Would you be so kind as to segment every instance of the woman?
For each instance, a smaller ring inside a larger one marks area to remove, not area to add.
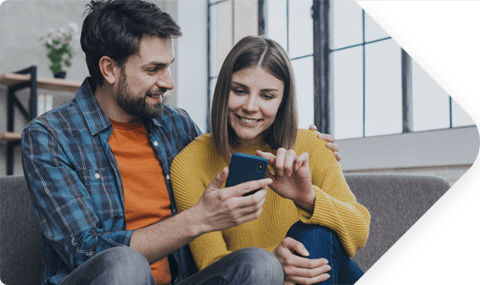
[[[315,132],[297,129],[297,120],[293,71],[286,52],[274,41],[260,37],[246,37],[235,45],[224,61],[217,80],[212,107],[212,133],[200,136],[182,151],[174,160],[171,172],[177,206],[181,210],[191,207],[199,200],[205,188],[218,172],[228,165],[233,151],[259,155],[268,159],[271,169],[269,174],[273,180],[264,204],[262,213],[258,219],[223,231],[204,234],[191,242],[190,247],[198,267],[202,269],[224,256],[236,250],[247,247],[258,247],[271,251],[283,266],[287,284],[309,284],[326,281],[322,284],[353,283],[363,274],[350,258],[367,240],[370,217],[368,210],[358,203],[345,181],[340,168],[332,152],[325,147],[325,141],[318,139]]]

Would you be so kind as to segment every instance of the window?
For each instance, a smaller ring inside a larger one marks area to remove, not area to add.
[[[208,49],[207,53],[209,58],[208,63],[208,89],[207,98],[208,102],[207,117],[207,131],[210,130],[209,122],[210,118],[210,109],[218,73],[226,56],[235,43],[242,38],[247,35],[257,34],[258,26],[257,14],[251,12],[258,10],[257,0],[223,0],[217,1],[209,0],[208,5]]]
[[[312,0],[266,0],[266,25],[265,34],[276,41],[286,50],[290,57],[295,74],[296,84],[299,127],[305,128],[314,123],[313,91],[314,87],[313,64],[313,23],[310,13],[310,9],[312,5]]]
[[[330,1],[331,7],[331,39],[330,50],[331,82],[330,95],[333,108],[333,119],[330,131],[334,133],[337,139],[398,133],[402,133],[402,113],[401,48],[371,20],[354,1]]]
[[[415,131],[421,131],[470,125],[474,122],[451,99],[369,16],[352,0],[335,1],[315,0],[327,12],[317,17],[330,17],[329,22],[330,37],[325,39],[329,41],[329,80],[330,84],[328,93],[321,96],[329,96],[330,128],[337,139],[384,135]]]
[[[332,133],[338,139],[345,139],[466,126],[474,124],[470,117],[395,43],[391,37],[352,0],[335,1],[331,0],[226,0],[209,2],[210,26],[210,66],[209,70],[210,96],[223,58],[236,41],[248,33],[255,34],[256,30],[252,25],[258,25],[257,29],[281,44],[289,55],[295,72],[299,120],[299,127],[305,128],[314,122],[321,131]],[[257,18],[250,20],[253,13]],[[259,11],[258,15],[250,11]]]

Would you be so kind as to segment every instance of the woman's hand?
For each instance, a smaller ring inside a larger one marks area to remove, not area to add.
[[[272,252],[281,264],[283,268],[285,276],[285,284],[315,284],[327,280],[330,276],[328,273],[331,269],[326,258],[312,259],[305,258],[309,255],[307,250],[302,243],[287,236]]]
[[[298,157],[293,149],[278,148],[276,155],[267,152],[257,151],[257,154],[267,159],[270,166],[274,169],[274,174],[271,173],[269,168],[267,173],[269,177],[273,179],[273,183],[269,186],[282,197],[292,200],[296,205],[308,211],[312,212],[314,207],[315,195],[312,185],[309,164],[309,158],[308,153],[302,153]]]

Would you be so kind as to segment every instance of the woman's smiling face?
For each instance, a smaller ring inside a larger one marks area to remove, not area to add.
[[[284,89],[284,83],[269,72],[262,68],[257,66],[252,66],[240,70],[232,74],[232,80],[228,102],[228,115],[229,125],[233,130],[236,136],[236,142],[242,146],[248,146],[260,143],[263,140],[262,135],[274,122],[283,97]]]

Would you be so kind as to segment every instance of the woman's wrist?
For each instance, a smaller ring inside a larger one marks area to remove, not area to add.
[[[315,200],[316,196],[312,186],[311,190],[306,193],[305,193],[300,197],[294,201],[297,206],[311,213],[313,213],[315,202]]]

